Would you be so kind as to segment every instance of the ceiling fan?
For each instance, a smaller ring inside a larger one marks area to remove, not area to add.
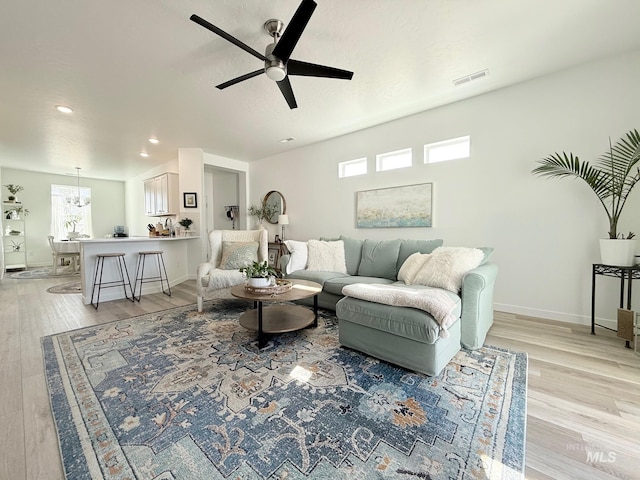
[[[289,75],[320,77],[351,80],[353,76],[353,72],[336,68],[290,59],[292,53],[317,5],[314,0],[303,0],[294,14],[288,27],[283,31],[284,23],[277,19],[266,20],[263,27],[272,38],[274,43],[267,45],[264,55],[195,14],[191,15],[190,20],[200,25],[256,57],[264,62],[264,68],[243,75],[216,86],[220,90],[265,73],[271,79],[275,81],[291,109],[297,108],[296,100],[289,79]]]

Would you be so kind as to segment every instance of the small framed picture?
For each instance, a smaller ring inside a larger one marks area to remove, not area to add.
[[[280,252],[279,246],[269,246],[268,249],[268,262],[270,266],[276,269],[278,269],[279,254]]]
[[[184,192],[183,195],[184,208],[197,208],[197,193],[193,192]]]
[[[276,234],[274,240],[275,243],[280,243],[280,239],[279,235]]]

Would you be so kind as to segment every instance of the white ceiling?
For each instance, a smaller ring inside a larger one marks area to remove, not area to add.
[[[123,180],[176,158],[179,147],[199,147],[213,154],[250,161],[354,131],[616,53],[640,48],[637,20],[640,16],[639,0],[319,0],[318,5],[291,58],[354,71],[353,81],[305,77],[290,78],[299,108],[290,110],[276,85],[263,74],[222,91],[215,88],[217,84],[261,68],[261,61],[189,20],[190,14],[197,14],[262,53],[270,39],[261,27],[268,18],[280,18],[287,25],[300,0],[0,0],[0,166],[57,173],[74,173],[77,165],[87,177]],[[451,80],[488,68],[490,76],[456,88]],[[75,109],[72,115],[59,114],[53,106],[64,103]],[[296,141],[283,145],[277,140],[295,136]],[[146,140],[155,135],[161,142],[155,147]],[[143,149],[151,154],[146,160],[138,155]]]

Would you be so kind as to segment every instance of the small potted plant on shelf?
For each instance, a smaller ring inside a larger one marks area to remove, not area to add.
[[[21,191],[25,188],[21,186],[16,184],[8,184],[4,186],[9,190],[10,194],[8,197],[8,201],[11,202],[17,202],[16,194]]]
[[[21,215],[27,216],[30,212],[29,209],[27,209],[22,206],[15,206],[17,207],[12,207],[7,210],[4,211],[6,219],[19,220]]]
[[[275,269],[269,265],[267,261],[259,262],[254,261],[249,265],[241,268],[238,270],[246,275],[248,284],[253,287],[266,287],[271,285],[271,279],[277,275],[277,273]]]
[[[14,252],[18,252],[20,251],[23,244],[23,242],[16,242],[12,240],[11,242],[12,246],[12,251]]]

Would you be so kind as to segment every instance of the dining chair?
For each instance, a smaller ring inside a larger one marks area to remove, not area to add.
[[[66,259],[70,259],[73,266],[74,272],[78,271],[79,267],[79,262],[80,252],[63,252],[56,248],[53,236],[49,235],[47,238],[52,251],[53,263],[53,273],[57,274],[58,265]]]

